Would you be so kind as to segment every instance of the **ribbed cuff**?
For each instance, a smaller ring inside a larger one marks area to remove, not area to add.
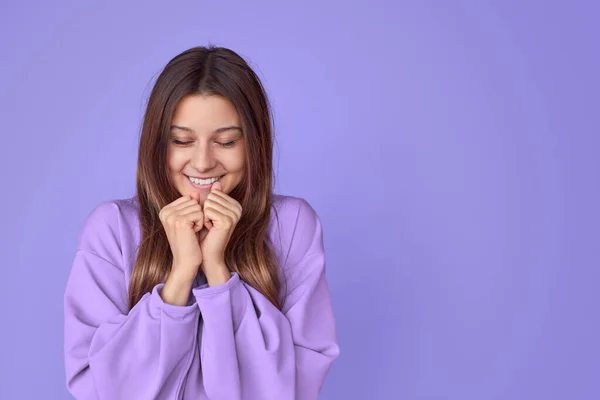
[[[192,291],[195,297],[206,297],[220,293],[229,290],[239,284],[240,280],[239,274],[236,272],[230,272],[231,276],[229,280],[225,283],[213,286],[209,286],[208,283],[201,285],[196,288],[192,289]]]
[[[152,306],[156,309],[161,310],[175,317],[184,317],[197,310],[197,306],[195,303],[195,298],[190,294],[187,305],[183,306],[176,305],[167,303],[163,300],[161,296],[161,292],[164,286],[164,283],[158,283],[153,289],[150,298]]]

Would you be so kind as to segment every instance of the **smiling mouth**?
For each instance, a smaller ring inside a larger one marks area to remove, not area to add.
[[[201,179],[189,176],[186,175],[186,176],[193,186],[203,188],[210,187],[208,186],[212,185],[214,182],[222,180],[221,179],[224,175],[218,177],[207,179]]]

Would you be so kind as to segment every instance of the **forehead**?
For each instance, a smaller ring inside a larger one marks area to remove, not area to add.
[[[218,125],[229,124],[240,124],[240,119],[238,114],[232,103],[225,97],[214,95],[190,95],[183,98],[176,107],[172,120],[173,124],[179,125],[181,124],[197,130],[218,128]]]

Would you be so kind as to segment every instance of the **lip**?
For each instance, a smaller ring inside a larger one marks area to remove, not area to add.
[[[212,185],[212,183],[208,185],[198,185],[192,182],[189,178],[189,176],[185,175],[189,184],[193,187],[197,189],[210,189]],[[217,181],[221,181],[221,180],[224,175],[221,175]]]

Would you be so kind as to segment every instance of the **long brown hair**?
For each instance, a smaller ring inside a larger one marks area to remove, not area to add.
[[[246,142],[246,170],[243,180],[228,194],[242,204],[243,212],[225,250],[225,264],[233,271],[237,272],[243,280],[259,291],[277,307],[281,308],[279,293],[280,285],[276,258],[270,245],[267,233],[271,210],[272,190],[272,151],[273,145],[271,108],[263,86],[256,74],[242,57],[230,49],[210,45],[188,49],[170,60],[156,80],[148,100],[140,137],[136,181],[136,193],[138,201],[141,239],[129,286],[129,308],[133,307],[138,301],[167,275],[171,268],[172,256],[166,234],[159,218],[159,210],[181,196],[168,177],[167,164],[167,150],[169,129],[176,106],[184,96],[197,94],[218,95],[227,98],[234,106],[240,117]]]

